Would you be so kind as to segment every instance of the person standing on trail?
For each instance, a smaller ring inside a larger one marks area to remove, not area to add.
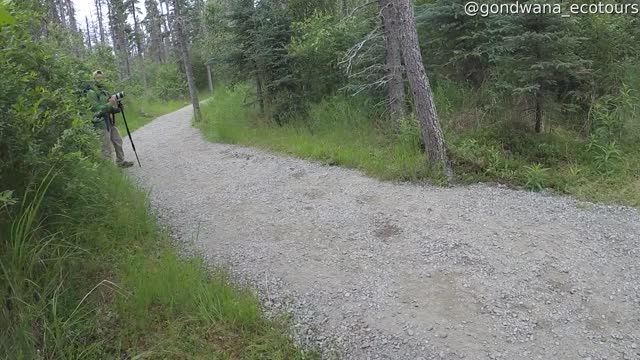
[[[112,159],[112,147],[115,151],[116,157],[116,163],[119,167],[126,168],[133,166],[133,162],[125,161],[122,138],[118,129],[115,125],[115,114],[120,112],[115,95],[112,96],[106,89],[104,84],[105,76],[101,70],[96,70],[93,74],[93,82],[90,83],[85,90],[86,95],[94,115],[92,122],[101,132],[102,142],[102,151],[104,156],[111,161]]]

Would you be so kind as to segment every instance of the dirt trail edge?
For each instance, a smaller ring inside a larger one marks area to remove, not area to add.
[[[345,358],[364,359],[640,359],[640,213],[634,209],[585,203],[567,198],[480,185],[447,189],[420,185],[383,183],[354,171],[276,155],[255,149],[207,142],[191,124],[189,107],[159,118],[133,133],[143,167],[126,170],[151,192],[152,204],[185,245],[202,252],[213,262],[224,265],[257,288],[267,308],[292,312],[298,341],[323,347],[326,359],[335,351]]]

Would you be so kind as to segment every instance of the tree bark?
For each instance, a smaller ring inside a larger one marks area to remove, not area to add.
[[[188,45],[183,30],[183,19],[180,13],[179,0],[174,0],[175,26],[175,33],[177,42],[181,50],[186,75],[191,99],[194,111],[194,117],[196,122],[200,121],[202,116],[201,115],[197,90],[193,74],[193,70],[188,49]]]
[[[103,25],[102,4],[102,0],[95,0],[96,11],[96,15],[98,19],[98,23],[100,36],[100,40],[101,44],[105,44],[105,33]]]
[[[207,73],[208,83],[209,89],[211,94],[213,94],[214,90],[213,86],[211,70],[211,67],[208,63],[207,66]]]
[[[120,72],[121,78],[128,78],[130,74],[129,47],[125,33],[126,11],[123,0],[110,0],[110,8],[109,6],[110,17],[113,35],[114,47],[116,53],[120,59]]]
[[[88,18],[89,17],[85,16],[86,29],[87,35],[87,44],[89,49],[91,50],[92,48],[91,34],[89,25]]]
[[[387,100],[389,104],[390,117],[393,123],[394,128],[398,129],[400,120],[405,114],[405,94],[403,80],[403,69],[401,61],[402,57],[400,49],[400,25],[398,19],[397,9],[391,0],[378,0],[382,10],[382,20],[384,31],[385,55],[385,73],[387,89]]]
[[[161,63],[163,62],[164,52],[164,44],[162,32],[162,21],[156,0],[145,0],[145,6],[147,14],[147,31],[150,36],[150,44],[149,48],[151,56]]]
[[[256,74],[256,94],[259,105],[261,115],[264,115],[264,111],[265,109],[262,85],[262,82],[260,78],[259,74]]]
[[[111,37],[112,45],[115,51],[116,47],[117,49],[118,43],[117,45],[115,30],[114,25],[114,21],[112,11],[112,6],[109,0],[106,1],[107,5],[107,9],[108,11],[107,18],[109,21],[109,29]]]
[[[51,21],[57,24],[61,24],[61,21],[56,0],[48,0],[47,2],[48,4]]]
[[[453,172],[448,159],[444,137],[437,114],[432,92],[424,66],[419,46],[418,37],[411,0],[394,0],[400,21],[401,37],[401,49],[410,86],[412,91],[415,108],[415,113],[420,126],[426,152],[430,163],[440,165],[449,183],[453,182]]]
[[[166,11],[163,18],[164,20],[165,32],[165,36],[163,36],[163,40],[165,40],[165,46],[164,44],[165,52],[165,58],[169,58],[169,50],[176,47],[173,46],[175,42],[174,40],[173,27],[172,21],[170,19],[170,12],[168,2],[167,0],[164,0]],[[161,14],[163,11],[162,6],[163,0],[160,0],[160,4]]]
[[[69,22],[69,26],[72,31],[77,32],[78,28],[76,19],[75,14],[75,10],[71,1],[72,0],[66,0],[66,6],[68,14]]]
[[[56,0],[56,5],[58,9],[57,11],[60,17],[60,20],[61,24],[67,25],[67,22],[65,13],[66,13],[65,9],[64,0]]]
[[[138,55],[141,56],[143,51],[142,52],[142,47],[141,43],[140,34],[139,24],[137,18],[137,16],[136,1],[134,0],[130,2],[131,6],[131,7],[130,11],[133,18],[134,24],[134,38]]]
[[[136,12],[137,12],[136,4],[137,0],[131,0],[131,13],[133,18],[134,24],[134,31],[135,37],[134,37],[136,45],[137,51],[137,57],[140,64],[140,68],[144,87],[147,88],[148,85],[147,82],[145,66],[144,57],[144,53],[141,38],[142,34],[141,34]]]
[[[536,91],[534,100],[535,102],[535,132],[539,134],[542,130],[542,123],[543,119],[542,110],[542,103],[543,101],[542,96],[540,91]]]

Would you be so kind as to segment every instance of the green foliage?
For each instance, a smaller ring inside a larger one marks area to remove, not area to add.
[[[543,168],[541,164],[536,164],[529,166],[525,166],[526,176],[526,180],[525,187],[533,191],[540,191],[544,189],[548,177],[547,172],[550,170],[547,168]]]
[[[369,31],[368,24],[355,17],[338,20],[333,16],[316,13],[303,21],[292,23],[293,36],[287,50],[294,63],[293,75],[302,91],[304,100],[310,102],[320,101],[323,97],[333,95],[341,88],[347,84],[347,75],[340,65],[340,62],[351,46],[356,43]]]
[[[15,18],[8,13],[6,9],[4,9],[0,4],[0,26],[5,25],[11,25],[15,24]]]
[[[614,172],[619,170],[622,162],[622,152],[618,147],[615,141],[604,145],[591,141],[589,145],[593,158],[593,162],[597,171],[606,175],[612,175]]]
[[[337,4],[338,0],[321,0],[317,1],[297,0],[292,0],[287,2],[287,11],[289,11],[294,21],[302,21],[310,18],[319,13],[327,14],[330,16],[336,16]]]
[[[421,46],[424,53],[423,58],[428,59],[430,65],[437,67],[438,71],[437,75],[449,75],[463,83],[468,83],[478,88],[489,75],[490,56],[494,53],[497,41],[499,41],[494,28],[495,23],[489,19],[477,16],[472,17],[465,14],[464,9],[465,1],[439,0],[416,7],[416,21],[419,31],[423,34]]]
[[[55,49],[48,43],[35,43],[26,31],[30,24],[28,11],[17,14],[17,25],[0,28],[0,41],[3,45],[3,50],[0,54],[0,62],[3,67],[3,76],[0,80],[0,85],[3,89],[0,99],[0,110],[4,115],[0,127],[0,179],[5,189],[15,190],[18,196],[30,184],[42,177],[44,169],[48,169],[52,163],[60,167],[75,166],[76,162],[93,158],[97,155],[97,137],[88,123],[86,105],[83,98],[77,96],[74,84],[80,83],[81,76],[75,69],[80,65],[73,57],[54,53]],[[62,175],[57,179],[61,184],[74,182]]]
[[[151,98],[165,101],[170,99],[183,98],[188,93],[188,89],[186,81],[180,73],[174,64],[168,63],[164,64],[154,63],[148,63],[146,66],[147,70],[148,94]]]
[[[218,72],[227,70],[232,73],[231,82],[248,81],[255,84],[257,101],[265,115],[281,124],[287,121],[293,114],[306,109],[308,104],[316,102],[333,95],[348,84],[348,78],[341,61],[349,49],[375,27],[375,18],[357,17],[338,18],[335,14],[336,3],[332,0],[317,2],[290,2],[284,12],[277,1],[262,1],[255,4],[251,0],[208,5],[206,16],[216,26],[206,41],[216,53],[210,55]]]

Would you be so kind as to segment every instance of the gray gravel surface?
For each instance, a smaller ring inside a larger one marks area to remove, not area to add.
[[[296,339],[301,343],[322,348],[324,358],[386,359],[640,359],[640,213],[635,209],[586,203],[567,198],[481,185],[449,188],[381,182],[355,171],[272,154],[244,147],[207,142],[190,123],[191,109],[185,108],[157,119],[133,134],[143,165],[126,171],[151,191],[152,204],[163,221],[171,227],[186,249],[202,253],[214,263],[228,267],[237,279],[254,287],[270,313],[292,313]]]

